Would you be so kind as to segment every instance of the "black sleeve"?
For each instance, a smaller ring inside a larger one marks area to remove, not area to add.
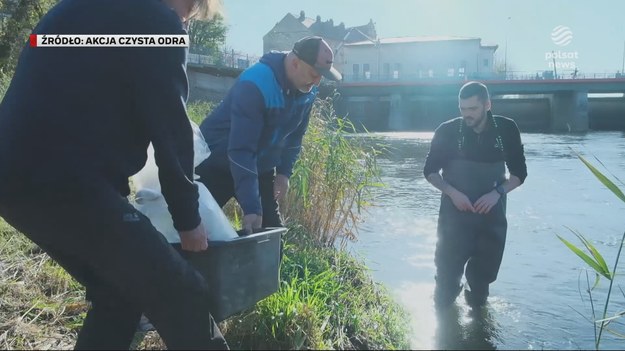
[[[502,135],[505,151],[506,159],[506,163],[509,173],[519,178],[522,184],[527,176],[526,160],[524,154],[524,147],[521,140],[520,132],[516,123],[512,120],[508,119],[506,124],[505,135]]]
[[[193,182],[193,161],[194,155],[192,129],[186,111],[186,101],[188,93],[188,84],[186,72],[186,49],[179,47],[159,47],[157,48],[139,48],[133,53],[134,83],[134,95],[137,116],[147,130],[154,149],[161,189],[173,219],[174,227],[179,231],[195,229],[201,223],[198,208],[198,188]],[[170,34],[187,34],[181,27],[173,30]]]
[[[426,158],[423,173],[425,177],[433,173],[438,173],[453,156],[457,146],[456,139],[452,131],[454,123],[444,123],[438,127],[435,131],[433,138],[431,142],[430,149]]]

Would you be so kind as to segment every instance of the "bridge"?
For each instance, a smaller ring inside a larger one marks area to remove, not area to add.
[[[563,132],[582,132],[593,129],[625,130],[625,97],[609,98],[596,98],[593,94],[625,93],[625,76],[597,74],[581,76],[574,79],[535,79],[533,75],[508,74],[504,80],[500,77],[484,77],[476,80],[484,82],[489,88],[493,103],[493,113],[512,117],[523,131]],[[434,130],[441,122],[459,115],[457,107],[457,95],[460,88],[467,80],[455,78],[438,79],[409,77],[402,79],[378,79],[354,80],[347,76],[336,87],[341,96],[334,106],[340,115],[346,115],[357,125],[362,125],[369,130],[381,131],[392,130]],[[200,55],[189,57],[188,68],[190,91],[190,100],[221,100],[243,69],[253,62],[242,60],[232,60],[232,64],[226,65],[210,61]]]
[[[590,78],[560,79],[538,79],[526,77],[519,79],[479,79],[488,86],[493,102],[493,112],[514,118],[521,129],[529,131],[561,132],[565,131],[582,132],[597,126],[625,130],[625,81],[625,77],[619,75],[596,78],[591,75]],[[357,81],[348,79],[337,85],[341,97],[337,105],[337,111],[341,114],[348,114],[353,121],[373,130],[432,130],[443,121],[459,115],[457,107],[457,95],[460,88],[467,80],[451,79],[361,80]],[[619,98],[594,99],[595,94],[616,94],[621,94]],[[612,120],[605,122],[606,115]]]

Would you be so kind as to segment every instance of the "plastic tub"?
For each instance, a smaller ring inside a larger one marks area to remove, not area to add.
[[[288,230],[285,228],[264,228],[259,232],[226,241],[209,241],[208,250],[199,253],[182,251],[179,244],[172,244],[184,257],[190,261],[205,278],[209,286],[211,303],[211,313],[217,322],[223,321],[229,317],[253,306],[259,301],[277,291],[279,286],[279,269],[281,257],[281,236]]]

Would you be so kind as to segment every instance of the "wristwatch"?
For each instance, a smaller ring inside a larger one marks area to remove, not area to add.
[[[507,193],[506,192],[502,185],[497,185],[499,186],[495,187],[496,192],[500,194],[500,196],[503,196]]]

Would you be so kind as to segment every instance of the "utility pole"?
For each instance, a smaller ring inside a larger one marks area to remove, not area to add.
[[[507,59],[508,39],[509,25],[511,17],[510,16],[507,18],[506,33],[505,41],[504,60],[504,79],[507,79]]]
[[[622,66],[621,70],[621,74],[624,74],[625,72],[625,42],[624,40],[623,53]]]
[[[553,64],[554,74],[554,79],[557,79],[557,70],[555,58],[555,53],[553,50],[552,53]]]

